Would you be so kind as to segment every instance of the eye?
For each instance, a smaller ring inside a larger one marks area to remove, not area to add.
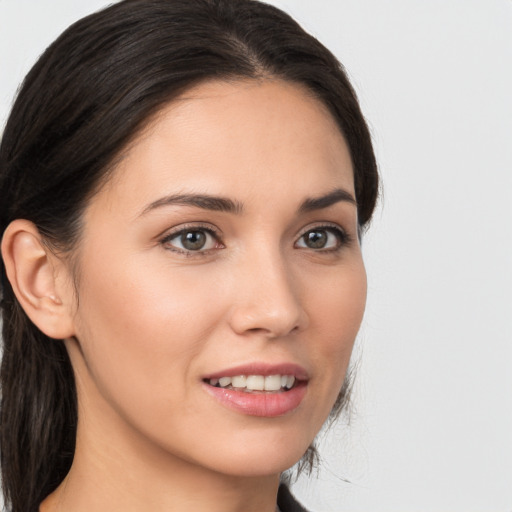
[[[173,250],[180,252],[203,252],[220,247],[221,245],[216,235],[212,230],[204,228],[187,228],[171,234],[166,237],[162,240],[162,244]]]
[[[321,226],[316,228],[306,231],[299,239],[296,243],[296,247],[317,250],[335,250],[339,248],[348,241],[348,235],[338,227],[327,227]]]

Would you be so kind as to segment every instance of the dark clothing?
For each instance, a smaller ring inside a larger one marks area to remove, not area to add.
[[[285,484],[281,484],[278,491],[277,504],[279,508],[280,512],[309,512],[299,504],[295,499],[291,493],[289,489]]]

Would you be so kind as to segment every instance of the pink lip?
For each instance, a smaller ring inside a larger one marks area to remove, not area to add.
[[[282,416],[291,412],[299,406],[306,394],[309,378],[306,370],[299,365],[288,363],[272,365],[261,363],[256,363],[231,368],[216,372],[204,377],[203,382],[204,390],[224,406],[237,412],[251,416],[264,417],[273,417]],[[217,379],[221,377],[232,377],[239,375],[293,375],[297,380],[295,386],[288,391],[272,392],[246,392],[233,389],[220,388],[212,386],[205,381],[209,379]]]
[[[298,407],[302,401],[306,393],[307,385],[306,381],[300,381],[297,386],[289,390],[276,393],[260,392],[249,393],[232,389],[227,389],[215,387],[203,382],[203,385],[206,391],[223,405],[238,412],[251,416],[266,417],[273,417],[282,416],[292,411]]]

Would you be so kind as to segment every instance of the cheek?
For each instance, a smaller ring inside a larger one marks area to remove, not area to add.
[[[343,382],[349,362],[355,339],[359,330],[364,313],[366,302],[366,293],[367,289],[366,274],[362,260],[355,261],[342,272],[332,275],[329,281],[329,285],[324,287],[321,293],[316,293],[311,306],[311,331],[316,333],[316,343],[311,356],[321,359],[320,363],[328,376],[326,383],[332,391],[326,392],[333,402]]]
[[[80,304],[77,319],[77,334],[87,366],[98,386],[106,393],[130,394],[130,401],[162,398],[158,389],[168,397],[170,386],[174,389],[182,387],[186,394],[185,383],[191,367],[209,333],[215,326],[218,316],[207,294],[190,285],[190,280],[186,276],[168,269],[157,268],[153,271],[151,265],[124,264],[120,257],[118,265],[107,268],[103,264],[104,272],[90,272],[80,286]],[[89,263],[94,266],[94,259]]]
[[[145,332],[149,335],[138,338],[142,345],[158,343],[160,337],[151,339],[150,333],[160,333],[168,345],[169,339],[176,330],[198,329],[196,312],[209,302],[208,295],[192,284],[188,276],[164,265],[152,265],[151,261],[137,260],[124,262],[119,258],[119,264],[110,266],[100,264],[95,268],[104,269],[103,273],[95,271],[88,274],[87,280],[80,284],[80,303],[83,307],[83,317],[88,319],[89,323],[98,323],[103,328],[98,332],[107,332],[117,338],[137,339],[136,333]],[[94,268],[93,260],[90,266]]]

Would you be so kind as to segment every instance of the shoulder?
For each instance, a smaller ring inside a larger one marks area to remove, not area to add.
[[[308,512],[294,497],[291,493],[287,485],[281,484],[278,491],[277,503],[279,508],[280,512]]]

